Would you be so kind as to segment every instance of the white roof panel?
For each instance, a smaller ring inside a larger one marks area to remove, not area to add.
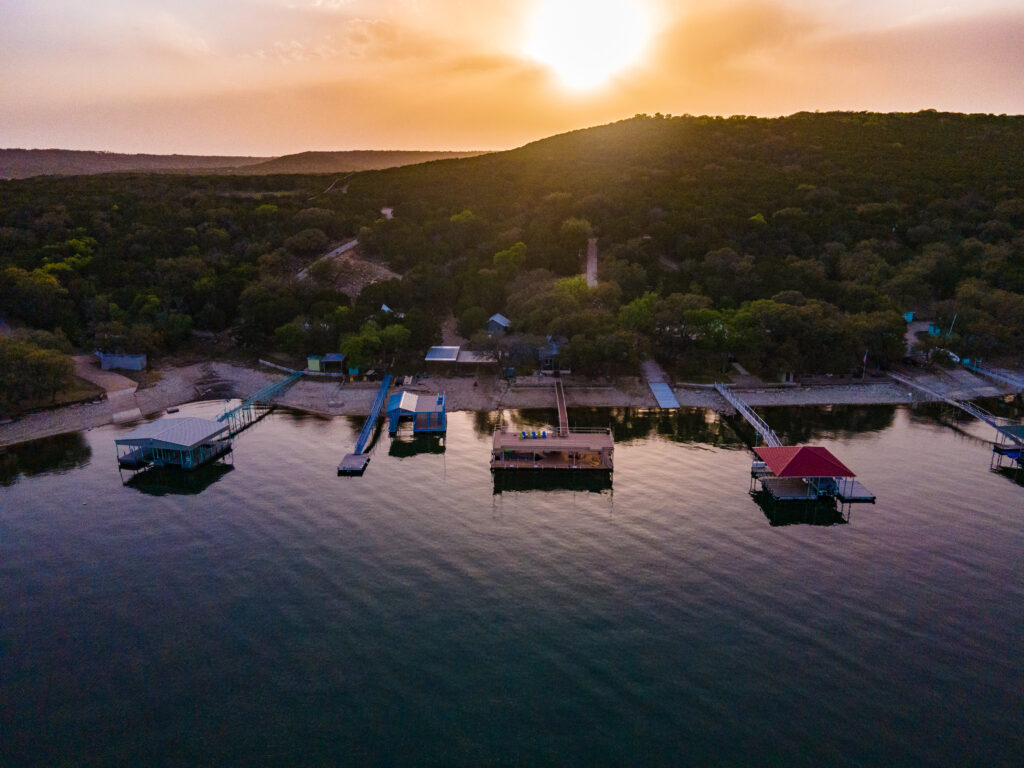
[[[142,425],[126,435],[114,441],[118,444],[138,443],[149,440],[178,447],[189,448],[211,439],[228,430],[230,424],[194,417],[182,417],[184,418],[162,419]]]
[[[457,362],[460,347],[456,346],[433,346],[428,351],[424,360],[431,362]]]

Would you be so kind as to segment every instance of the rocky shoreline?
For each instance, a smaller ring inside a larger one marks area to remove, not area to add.
[[[166,410],[192,401],[244,397],[281,376],[279,372],[216,362],[160,370],[161,379],[153,385],[129,391],[112,392],[100,401],[33,413],[0,426],[0,447],[68,432],[79,431],[134,417],[158,415]],[[796,406],[902,404],[928,399],[891,379],[841,380],[829,383],[817,382],[807,385],[733,385],[736,392],[751,406]],[[406,389],[424,393],[446,392],[449,410],[475,411],[555,407],[550,378],[522,376],[510,384],[492,376],[419,378]],[[344,384],[332,379],[302,378],[278,400],[279,405],[326,417],[366,414],[379,386],[373,382]],[[565,380],[568,407],[657,407],[647,383],[635,376],[605,382],[568,376]],[[963,369],[945,372],[914,373],[914,378],[940,393],[962,399],[1004,396],[1011,393]],[[681,406],[724,409],[724,401],[710,385],[680,384],[672,387]]]

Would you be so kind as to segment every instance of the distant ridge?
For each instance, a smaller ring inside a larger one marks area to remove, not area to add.
[[[377,170],[444,159],[453,159],[471,157],[487,153],[482,151],[415,151],[393,150],[353,150],[351,151],[309,151],[270,159],[240,170],[241,173],[331,173],[368,170]]]
[[[442,159],[470,157],[486,153],[480,152],[362,150],[307,152],[275,157],[127,154],[108,152],[53,149],[0,149],[0,178],[15,179],[44,175],[82,175],[123,172],[258,174],[329,173],[382,169]]]

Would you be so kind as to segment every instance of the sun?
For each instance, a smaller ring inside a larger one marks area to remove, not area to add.
[[[542,0],[531,21],[525,54],[531,58],[549,67],[567,87],[579,90],[594,89],[604,84],[615,74],[637,62],[645,52],[651,36],[651,26],[648,9],[643,3],[629,0]]]

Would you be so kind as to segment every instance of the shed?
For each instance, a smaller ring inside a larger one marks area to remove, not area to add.
[[[345,354],[338,352],[325,354],[322,358],[321,364],[323,372],[331,372],[344,373],[344,368]]]
[[[129,354],[109,353],[97,351],[94,354],[99,358],[101,370],[121,369],[124,370],[133,370],[137,371],[145,369],[147,364],[147,356],[144,354]]]
[[[312,355],[307,357],[307,370],[314,372],[322,372],[322,365],[323,356],[317,355]]]
[[[496,313],[489,318],[487,326],[488,332],[492,334],[503,334],[508,331],[511,325],[509,319],[500,313]]]
[[[563,347],[568,343],[568,339],[564,337],[548,336],[545,344],[541,345],[537,351],[538,358],[542,372],[569,372],[568,367],[560,358]]]

